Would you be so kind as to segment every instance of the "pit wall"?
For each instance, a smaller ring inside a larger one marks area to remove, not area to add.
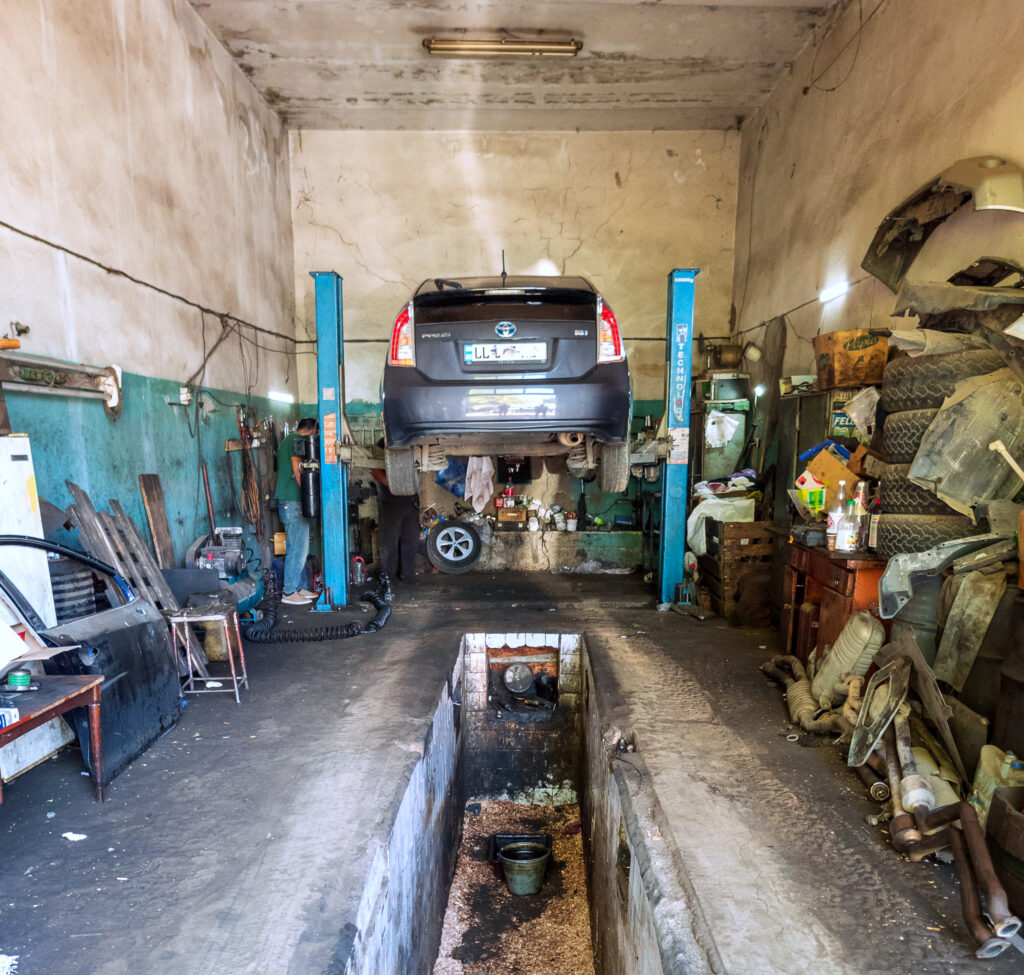
[[[577,804],[581,779],[580,720],[580,681],[581,641],[578,635],[509,632],[467,634],[463,642],[464,661],[465,782],[467,796],[474,799],[496,799],[534,805]],[[559,691],[558,706],[552,713],[540,712],[541,721],[523,720],[523,716],[497,710],[489,695],[489,688],[500,684],[504,670],[515,661],[528,664],[535,675],[544,674],[557,678]]]
[[[597,689],[592,658],[583,652],[581,676],[582,732],[585,768],[581,810],[587,853],[591,924],[597,970],[606,975],[706,975],[724,970],[701,910],[688,883],[681,859],[656,795],[650,773],[642,757],[642,744],[628,728],[620,729],[601,716],[614,714],[613,688]],[[620,739],[635,746],[637,751],[621,753],[616,746]]]
[[[588,882],[596,963],[603,975],[702,975],[723,969],[700,910],[687,886],[680,859],[640,752],[619,754],[613,745],[621,736],[634,743],[635,737],[607,724],[600,715],[613,713],[611,691],[599,694],[583,637],[577,634],[537,633],[466,633],[449,681],[441,691],[434,718],[395,816],[374,852],[353,925],[346,925],[338,954],[344,975],[405,975],[432,971],[462,828],[463,806],[468,797],[553,805],[580,802],[588,866]],[[535,670],[559,676],[561,721],[529,723],[496,718],[488,693],[489,677],[520,658]]]
[[[460,652],[450,683],[443,688],[431,726],[423,742],[422,758],[416,765],[387,836],[377,847],[357,912],[349,956],[343,970],[346,975],[406,975],[431,972],[437,952],[461,831],[464,792],[461,779],[463,751],[459,715],[464,654]]]
[[[806,48],[763,105],[743,123],[734,292],[738,328],[765,349],[774,348],[772,332],[784,329],[788,338],[783,375],[814,372],[810,339],[819,332],[868,327],[913,328],[917,319],[891,319],[896,296],[859,267],[877,228],[887,213],[959,159],[992,153],[1024,164],[1024,128],[1014,122],[1024,114],[1024,24],[1018,0],[988,0],[970,5],[970,29],[959,29],[966,7],[960,0],[875,1],[840,5],[832,27]],[[976,212],[968,204],[937,229],[910,269],[911,281],[943,281],[984,254],[1019,260],[1024,256],[1024,221],[1018,213],[991,210]],[[846,296],[823,305],[814,300],[821,289],[842,280],[856,282]],[[755,327],[792,309],[787,322]]]

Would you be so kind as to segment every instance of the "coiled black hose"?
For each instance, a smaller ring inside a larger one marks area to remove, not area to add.
[[[381,574],[380,591],[371,590],[363,593],[360,600],[373,604],[377,612],[374,617],[364,626],[361,620],[353,620],[346,624],[293,628],[277,628],[279,606],[281,594],[276,578],[271,571],[264,574],[265,595],[260,605],[264,615],[261,619],[248,625],[245,629],[245,639],[255,643],[288,643],[315,642],[345,639],[380,630],[386,623],[391,613],[390,596],[390,585],[386,574]]]

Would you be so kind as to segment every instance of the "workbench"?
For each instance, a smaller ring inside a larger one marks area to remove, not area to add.
[[[813,548],[792,540],[786,544],[787,559],[784,570],[781,627],[783,653],[796,655],[805,665],[816,647],[820,657],[827,645],[833,644],[849,618],[860,610],[878,610],[878,584],[887,564],[885,560],[867,552],[843,553],[829,551],[825,548]]]
[[[100,690],[104,677],[92,675],[32,676],[32,683],[40,685],[38,691],[0,692],[0,706],[18,708],[21,716],[15,723],[0,729],[0,747],[58,716],[79,707],[87,706],[89,719],[91,771],[97,801],[103,801],[102,755],[100,713]],[[3,801],[3,784],[0,778],[0,805]]]

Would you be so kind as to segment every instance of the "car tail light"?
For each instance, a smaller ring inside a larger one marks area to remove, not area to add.
[[[621,361],[625,358],[617,320],[612,309],[599,296],[598,301],[598,354],[597,361],[601,363]]]
[[[408,303],[399,313],[394,322],[390,348],[389,365],[394,366],[415,366],[414,334],[411,303]]]

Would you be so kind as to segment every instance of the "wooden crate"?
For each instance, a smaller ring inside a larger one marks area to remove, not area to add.
[[[736,605],[734,596],[739,579],[752,567],[773,561],[774,537],[770,530],[771,522],[720,522],[709,519],[705,522],[706,554],[697,558],[701,585],[708,591],[714,611],[727,619],[734,614]]]

